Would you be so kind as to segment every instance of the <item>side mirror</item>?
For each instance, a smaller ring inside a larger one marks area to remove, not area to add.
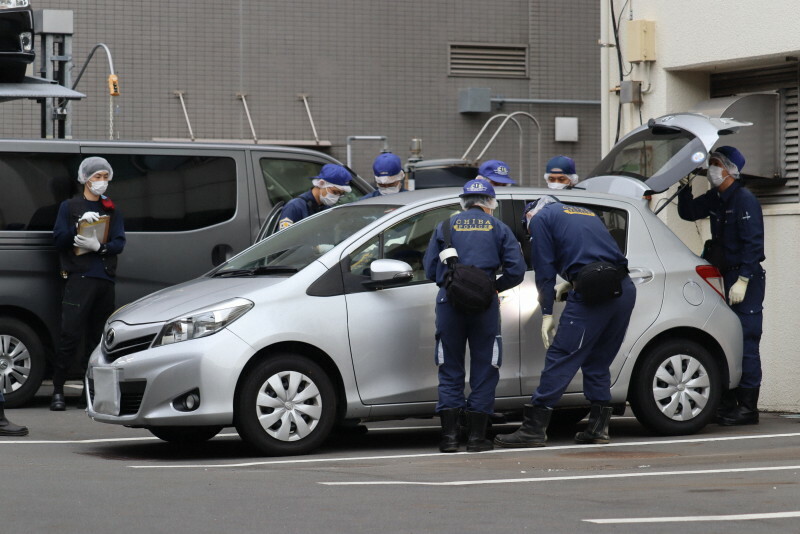
[[[380,259],[372,262],[370,266],[371,279],[361,283],[366,287],[372,289],[380,289],[402,285],[410,282],[413,278],[413,271],[411,266],[407,263],[399,260],[389,259]]]

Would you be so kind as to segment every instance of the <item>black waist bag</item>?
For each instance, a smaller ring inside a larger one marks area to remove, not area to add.
[[[711,239],[704,242],[704,248],[701,257],[724,273],[726,265],[724,250],[721,240]]]
[[[494,284],[494,279],[481,269],[472,265],[458,263],[456,258],[448,259],[448,270],[445,276],[443,286],[446,292],[447,298],[453,307],[462,312],[472,314],[483,312],[489,308],[493,299],[497,299]],[[450,221],[446,220],[441,227],[446,247],[451,249]]]
[[[467,313],[479,313],[489,309],[493,299],[497,298],[494,286],[494,282],[484,271],[477,267],[458,263],[449,264],[449,269],[445,276],[444,286],[448,300],[457,310]]]
[[[595,262],[582,267],[573,281],[574,290],[580,294],[586,304],[592,305],[599,304],[618,297],[622,294],[621,282],[628,273],[627,267],[620,267],[607,262]]]

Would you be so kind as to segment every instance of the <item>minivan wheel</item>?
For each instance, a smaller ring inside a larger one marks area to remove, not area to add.
[[[223,426],[162,426],[160,427],[148,427],[148,430],[156,437],[167,442],[184,445],[198,444],[209,440],[215,436],[222,430]]]
[[[305,454],[319,447],[330,433],[335,421],[336,403],[334,388],[331,381],[320,366],[303,356],[283,354],[260,362],[244,378],[236,404],[235,417],[237,431],[244,440],[265,455],[294,455]]]
[[[46,363],[43,346],[39,338],[29,326],[15,319],[1,317],[0,322],[0,387],[4,392],[6,407],[11,408],[22,406],[32,400],[42,383]]]
[[[708,351],[696,342],[688,340],[670,340],[650,350],[634,375],[630,392],[631,407],[638,420],[648,428],[662,435],[679,435],[695,433],[709,423],[715,415],[721,392],[721,379],[718,365]]]

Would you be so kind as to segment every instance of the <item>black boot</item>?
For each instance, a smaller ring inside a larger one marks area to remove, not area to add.
[[[446,453],[457,452],[459,447],[459,416],[460,410],[459,408],[441,410],[439,413],[442,429],[442,437],[439,446],[440,451]]]
[[[0,436],[26,436],[29,432],[27,427],[17,425],[11,422],[5,417],[4,410],[4,403],[0,403]]]
[[[609,423],[613,410],[611,406],[593,403],[591,407],[589,419],[587,427],[584,431],[578,432],[575,436],[575,442],[582,444],[607,444],[610,440],[608,432]]]
[[[754,424],[758,424],[759,420],[759,414],[757,406],[760,388],[744,388],[740,387],[735,390],[738,403],[738,407],[726,417],[720,420],[719,424],[726,426]]]
[[[65,411],[66,407],[65,399],[63,394],[55,393],[52,398],[50,406],[50,411]]]
[[[716,422],[723,425],[722,421],[727,418],[730,418],[732,414],[738,405],[736,398],[736,389],[728,389],[723,392],[719,407],[718,408],[716,414]]]
[[[494,444],[500,447],[507,448],[538,447],[545,446],[546,438],[546,431],[553,410],[545,407],[526,404],[523,411],[524,419],[522,426],[512,434],[499,435],[495,437]]]
[[[467,452],[482,452],[494,449],[492,442],[486,438],[486,431],[489,414],[483,413],[466,411],[469,429],[469,434],[466,448]]]

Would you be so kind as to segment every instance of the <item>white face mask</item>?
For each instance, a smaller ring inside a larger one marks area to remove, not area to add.
[[[567,184],[562,183],[558,182],[547,182],[547,185],[549,189],[559,190],[567,187]]]
[[[713,187],[718,187],[724,182],[723,172],[722,168],[715,165],[709,167],[707,175],[707,179]]]
[[[99,196],[103,194],[107,189],[108,185],[108,181],[102,180],[100,181],[88,182],[90,191],[94,194]]]
[[[397,185],[390,187],[380,187],[379,185],[378,189],[381,195],[386,195],[398,193],[400,192],[401,184],[398,183]]]
[[[341,195],[329,194],[321,194],[320,197],[321,200],[324,205],[329,207],[335,205],[340,199]]]

